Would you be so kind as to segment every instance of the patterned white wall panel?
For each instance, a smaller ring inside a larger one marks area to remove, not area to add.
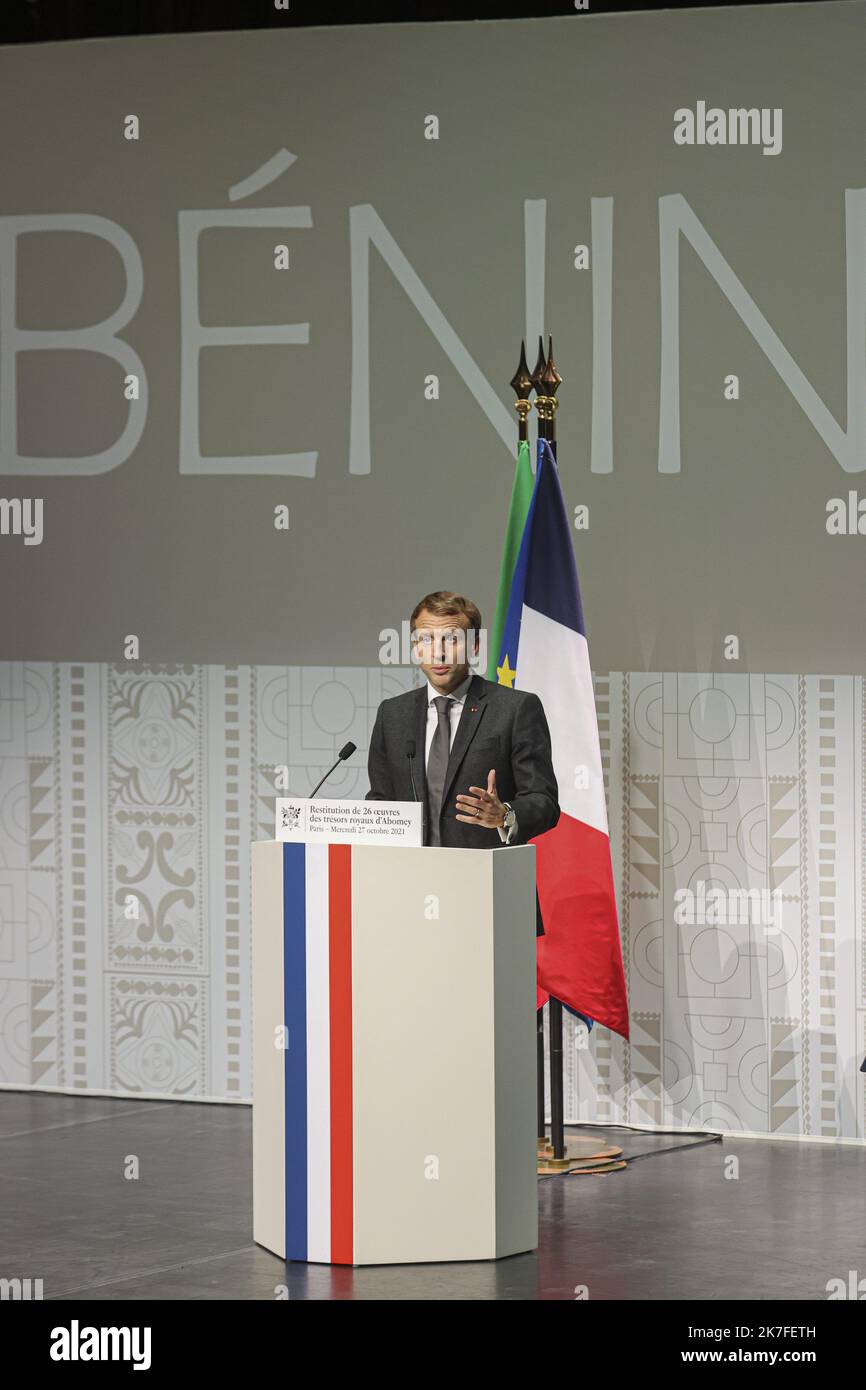
[[[378,702],[414,684],[413,670],[0,663],[0,1082],[173,1096],[246,1098],[250,1095],[249,841],[272,835],[275,767],[288,765],[290,791],[306,795],[349,738],[360,750],[331,782],[331,794],[361,797],[367,789],[364,752]],[[866,1048],[866,956],[863,937],[866,690],[860,677],[609,673],[595,679],[632,1025],[631,1043],[596,1027],[587,1042],[582,1026],[566,1018],[566,1118],[826,1136],[863,1136],[866,1077],[858,1070]],[[698,885],[778,892],[782,912],[771,922],[689,925],[676,922],[674,893]]]

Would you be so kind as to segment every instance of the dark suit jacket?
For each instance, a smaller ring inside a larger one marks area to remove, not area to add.
[[[448,761],[440,817],[440,839],[443,847],[492,848],[503,845],[497,829],[476,827],[457,820],[456,796],[473,785],[486,788],[490,768],[495,769],[498,797],[512,805],[517,816],[517,831],[510,843],[523,844],[555,826],[559,819],[558,788],[552,764],[549,730],[541,701],[534,693],[502,687],[475,674],[470,683]],[[428,686],[422,687],[381,702],[370,739],[368,762],[370,789],[368,799],[420,800],[424,809],[424,842],[428,843],[425,762]],[[414,739],[415,751],[411,772],[405,745]]]

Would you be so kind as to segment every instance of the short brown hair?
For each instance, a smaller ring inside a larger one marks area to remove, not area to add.
[[[463,616],[467,618],[467,628],[479,633],[482,625],[481,614],[476,604],[463,596],[451,591],[436,591],[427,595],[415,606],[410,618],[410,631],[414,630],[418,615],[425,610],[435,616]]]

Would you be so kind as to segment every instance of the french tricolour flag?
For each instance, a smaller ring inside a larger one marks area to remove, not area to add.
[[[535,692],[542,701],[551,733],[553,762],[558,784],[561,815],[556,827],[535,839],[537,884],[545,933],[537,942],[539,1008],[549,996],[628,1038],[628,1011],[612,869],[599,737],[588,648],[570,528],[554,456],[547,441],[539,440],[536,478],[513,579],[498,668],[499,683]]]

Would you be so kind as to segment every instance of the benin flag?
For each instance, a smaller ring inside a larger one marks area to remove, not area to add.
[[[491,629],[488,649],[489,657],[487,679],[497,683],[497,666],[514,573],[534,485],[534,479],[531,468],[529,441],[521,440],[518,446],[518,453],[504,543],[494,621]]]

